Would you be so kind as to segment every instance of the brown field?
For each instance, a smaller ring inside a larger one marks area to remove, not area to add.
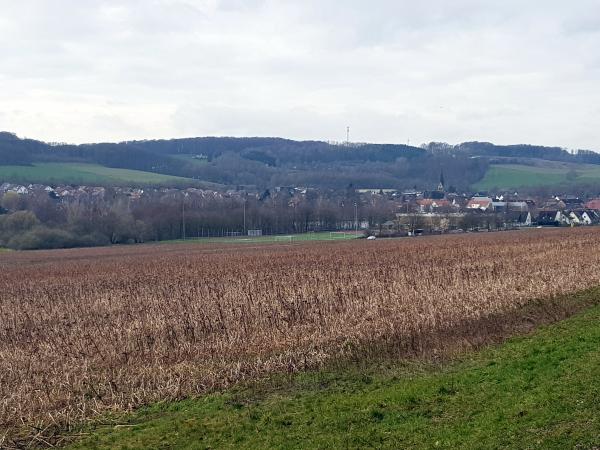
[[[252,247],[246,246],[166,245],[1,254],[0,259],[0,446],[21,446],[36,439],[39,444],[69,426],[112,411],[125,411],[150,402],[183,398],[275,372],[289,372],[318,366],[328,361],[351,358],[402,357],[427,354],[432,356],[492,342],[511,329],[509,324],[558,319],[572,310],[554,297],[600,284],[600,231],[596,229],[546,230],[395,240]]]

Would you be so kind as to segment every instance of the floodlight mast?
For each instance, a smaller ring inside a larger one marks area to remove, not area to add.
[[[186,238],[185,216],[185,197],[184,195],[182,202],[182,239],[185,240]]]
[[[186,240],[186,226],[185,207],[185,201],[189,194],[185,192],[183,197],[182,206],[182,234],[183,240]]]
[[[244,234],[247,234],[246,219],[246,201],[247,201],[246,197],[244,197],[243,208],[243,222]]]

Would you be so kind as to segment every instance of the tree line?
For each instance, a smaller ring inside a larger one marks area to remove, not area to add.
[[[185,195],[185,191],[175,190],[147,195],[135,200],[127,196],[115,195],[108,189],[102,200],[84,198],[60,202],[43,191],[24,196],[9,191],[0,200],[0,246],[16,249],[42,249],[136,243],[190,238],[247,234],[247,230],[259,229],[268,234],[283,234],[346,229],[355,228],[355,218],[381,224],[393,216],[393,204],[383,196],[359,196],[352,188],[345,191],[321,193],[310,191],[301,196],[293,196],[288,193],[266,193],[260,196]]]

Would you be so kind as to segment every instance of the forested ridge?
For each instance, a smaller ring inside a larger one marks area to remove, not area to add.
[[[455,181],[460,188],[483,177],[488,163],[460,155],[436,154],[425,149],[403,145],[388,145],[370,144],[345,146],[316,141],[296,141],[278,138],[244,138],[212,137],[74,145],[62,144],[49,144],[29,139],[21,139],[10,133],[0,133],[0,165],[26,165],[38,162],[81,162],[101,164],[108,167],[141,170],[198,179],[228,186],[251,186],[262,189],[278,186],[300,186],[335,189],[343,189],[350,185],[366,188],[403,188],[415,186],[430,187],[437,184],[442,166],[449,180]]]
[[[483,177],[488,167],[489,159],[494,157],[537,158],[555,161],[600,164],[600,154],[589,151],[569,152],[561,148],[525,145],[499,146],[490,143],[470,142],[454,146],[443,143],[432,143],[418,147],[394,144],[362,144],[336,145],[320,141],[297,141],[279,138],[259,137],[238,138],[228,137],[207,137],[161,140],[151,140],[74,145],[66,144],[52,144],[30,139],[22,139],[9,132],[1,132],[0,137],[0,165],[26,165],[43,162],[78,162],[99,164],[107,167],[140,170],[197,179],[229,186],[251,186],[262,189],[278,186],[301,186],[332,189],[342,189],[351,184],[358,188],[407,188],[415,186],[425,189],[435,187],[443,168],[447,183],[459,189],[465,189]]]

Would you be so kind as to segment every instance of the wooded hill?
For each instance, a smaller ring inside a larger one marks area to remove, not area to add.
[[[63,144],[52,144],[30,139],[21,139],[11,133],[0,132],[0,165],[30,165],[36,163],[91,163],[113,168],[130,169],[189,178],[230,186],[252,186],[260,189],[278,186],[300,186],[339,189],[352,185],[357,188],[409,188],[415,186],[424,189],[436,187],[443,168],[447,187],[465,189],[482,179],[486,172],[491,158],[533,158],[576,163],[600,164],[600,155],[589,151],[580,151],[574,155],[561,148],[523,145],[499,146],[489,143],[471,142],[453,146],[442,143],[433,143],[420,147],[391,144],[363,144],[335,145],[319,141],[296,141],[279,138],[257,138],[207,137],[164,140],[153,140],[75,145]]]

